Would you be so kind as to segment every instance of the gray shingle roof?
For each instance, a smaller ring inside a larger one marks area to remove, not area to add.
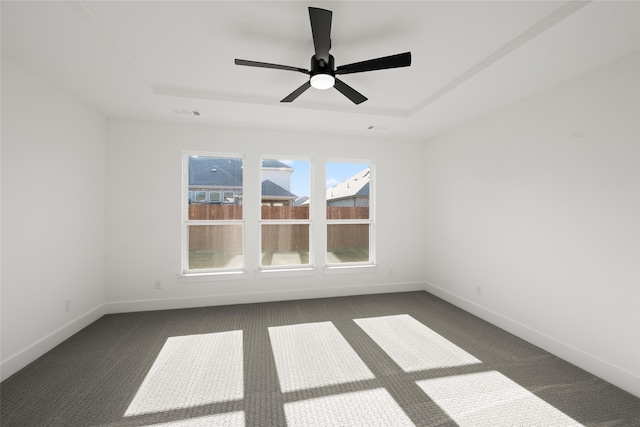
[[[205,157],[189,157],[189,185],[201,185],[231,187],[242,187],[242,160],[233,158]]]
[[[370,183],[368,182],[367,181],[366,185],[361,188],[355,195],[358,196],[369,196],[369,187]]]
[[[269,180],[262,181],[262,197],[284,197],[293,199],[297,199],[297,196],[280,186],[276,184]]]
[[[276,159],[263,159],[262,163],[262,167],[265,168],[284,168],[293,170],[294,169],[290,166]]]
[[[294,201],[294,205],[297,206],[301,206],[303,205],[311,199],[307,196],[302,196],[300,197]]]
[[[241,187],[243,182],[243,172],[242,159],[233,158],[189,156],[189,185],[195,186],[199,185],[206,186]],[[293,169],[288,165],[276,159],[264,159],[262,163],[262,167],[267,168],[280,168]],[[286,190],[272,183],[282,190]]]

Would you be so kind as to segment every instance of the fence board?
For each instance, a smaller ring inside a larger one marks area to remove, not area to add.
[[[293,252],[300,251],[309,252],[309,227],[307,224],[285,225],[277,225],[267,224],[262,226],[261,230],[262,234],[262,252]]]
[[[328,206],[326,216],[328,220],[335,219],[369,219],[369,207],[350,207],[332,206]]]
[[[242,229],[241,225],[193,225],[189,227],[189,250],[195,250],[218,249],[230,251],[242,251]]]
[[[309,205],[303,206],[261,206],[261,219],[280,219],[284,220],[289,219],[309,219]]]
[[[189,219],[194,220],[225,220],[242,219],[242,206],[238,205],[194,204],[189,204]],[[309,219],[309,206],[261,206],[261,219]],[[328,206],[326,213],[327,219],[369,219],[369,207],[348,207]]]
[[[308,225],[266,225],[262,229],[263,252],[276,252],[286,250],[308,250],[309,246]],[[358,248],[367,249],[369,245],[369,226],[362,224],[349,224],[347,225],[329,225],[327,231],[327,247],[329,251],[345,248]],[[231,241],[242,241],[237,234],[239,228],[222,226],[224,227],[196,227],[190,229],[189,238],[191,249],[202,249],[216,247],[223,247]],[[242,219],[242,205],[190,204],[189,209],[189,220],[225,220]],[[273,219],[280,220],[309,218],[309,206],[261,206],[261,219]],[[369,207],[339,207],[329,206],[327,210],[327,219],[369,219]]]
[[[327,228],[327,251],[333,251],[347,249],[369,249],[369,224],[330,224]]]
[[[194,204],[189,204],[189,220],[235,220],[242,219],[242,205],[227,205],[205,204]]]

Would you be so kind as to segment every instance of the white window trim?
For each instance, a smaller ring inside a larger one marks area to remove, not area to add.
[[[295,277],[304,277],[315,276],[317,273],[317,269],[310,266],[305,266],[303,265],[299,267],[288,266],[281,268],[265,269],[261,269],[256,272],[256,277],[261,278],[272,278]]]
[[[178,276],[180,282],[207,281],[216,278],[223,280],[227,280],[230,278],[246,278],[246,224],[244,219],[246,214],[243,206],[242,220],[189,220],[189,204],[184,197],[189,195],[189,156],[236,158],[242,160],[243,167],[246,162],[244,154],[232,153],[209,152],[193,151],[183,151],[183,156],[182,163],[183,167],[182,176],[182,239],[181,272]],[[234,268],[194,269],[189,269],[189,234],[188,230],[190,225],[235,225],[233,224],[242,226],[242,248],[243,266]],[[208,199],[208,192],[204,190],[206,199]],[[244,188],[244,178],[243,180],[243,190]]]
[[[367,263],[355,264],[357,263],[345,263],[345,265],[339,264],[333,264],[325,266],[323,271],[325,275],[342,274],[350,274],[373,273],[378,273],[378,265]]]
[[[257,277],[276,277],[273,273],[278,272],[288,276],[291,275],[315,275],[314,266],[313,233],[314,235],[313,218],[313,197],[309,207],[309,219],[302,219],[266,220],[261,218],[261,209],[258,213],[258,264]],[[272,265],[262,266],[262,225],[308,225],[309,237],[309,262],[305,264],[279,265],[274,266]],[[278,160],[282,159],[287,160],[305,161],[309,163],[309,191],[313,195],[314,172],[315,174],[314,162],[312,158],[286,155],[281,156],[267,155],[261,155],[259,160],[260,170],[260,178],[258,183],[258,193],[261,199],[260,205],[262,206],[262,165],[264,160]],[[313,274],[306,274],[310,272]]]
[[[199,273],[183,273],[178,275],[178,279],[179,283],[184,283],[188,284],[193,283],[207,283],[217,281],[239,280],[248,278],[248,272],[245,270],[240,270],[236,271],[222,271]]]
[[[370,274],[378,272],[376,257],[376,210],[375,206],[377,179],[374,161],[365,159],[317,159],[309,157],[285,155],[260,155],[258,164],[259,170],[257,183],[243,179],[243,195],[249,184],[255,192],[261,199],[262,160],[267,159],[282,159],[301,160],[309,162],[311,204],[309,208],[309,219],[295,220],[262,220],[260,209],[248,211],[243,204],[243,220],[213,221],[188,220],[188,195],[190,190],[195,200],[195,191],[189,189],[188,180],[188,156],[232,157],[240,159],[247,168],[247,155],[239,153],[231,153],[192,151],[183,151],[182,229],[182,269],[178,277],[179,283],[192,284],[234,280],[245,280],[250,277],[264,279],[288,277],[342,274]],[[326,194],[323,183],[315,182],[317,179],[326,180],[326,164],[339,162],[346,163],[360,163],[369,165],[373,178],[370,182],[369,212],[371,217],[367,219],[326,220]],[[200,269],[188,270],[188,225],[230,225],[239,223],[242,227],[242,241],[243,267],[239,268]],[[303,265],[261,266],[262,240],[262,228],[264,224],[304,224],[309,226],[309,263]],[[326,253],[326,227],[331,224],[369,224],[369,261],[352,263],[328,263]],[[252,236],[247,237],[247,215],[251,215],[248,221],[252,229]],[[247,265],[247,250],[254,251],[251,255],[251,265]],[[318,160],[325,171],[316,170]],[[247,241],[251,242],[251,247],[247,247]],[[254,228],[258,236],[253,236]],[[316,215],[319,221],[314,221]],[[325,247],[315,247],[319,244]],[[314,203],[323,204],[319,206]]]
[[[376,199],[376,185],[377,179],[375,162],[373,160],[359,159],[335,159],[331,158],[326,160],[325,165],[325,174],[326,172],[326,165],[330,163],[352,163],[367,164],[370,170],[370,174],[372,178],[369,182],[369,219],[336,219],[334,220],[325,218],[324,224],[325,236],[328,225],[351,224],[369,224],[369,260],[361,262],[337,263],[329,263],[327,257],[327,247],[324,248],[324,261],[325,265],[324,270],[325,274],[353,272],[354,273],[377,270],[369,270],[369,268],[377,266],[376,259],[375,229],[376,223],[375,217],[376,213],[375,203]],[[327,207],[326,190],[323,195],[325,208]]]

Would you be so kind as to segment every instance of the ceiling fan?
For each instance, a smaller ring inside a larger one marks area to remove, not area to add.
[[[310,65],[310,70],[290,66],[238,59],[235,59],[235,64],[238,65],[294,71],[309,75],[309,80],[280,101],[290,103],[311,87],[318,89],[327,89],[334,87],[357,105],[367,100],[367,98],[347,84],[337,78],[336,75],[341,75],[386,69],[411,66],[411,53],[409,52],[393,55],[335,67],[334,57],[329,54],[331,47],[331,33],[332,11],[313,7],[309,7],[309,13],[315,53],[311,58]]]

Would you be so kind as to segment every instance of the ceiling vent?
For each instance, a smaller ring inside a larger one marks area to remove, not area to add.
[[[173,112],[176,114],[181,115],[200,116],[200,112],[198,110],[180,109],[173,109]]]

